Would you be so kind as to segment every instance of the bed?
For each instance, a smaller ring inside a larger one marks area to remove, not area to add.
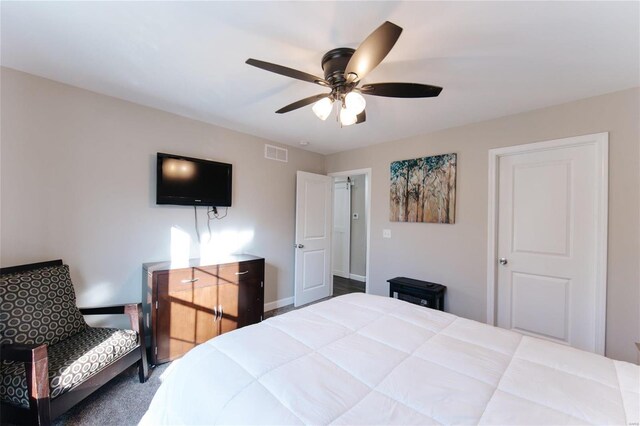
[[[141,424],[145,425],[180,424],[465,424],[604,424],[637,425],[640,418],[640,368],[636,365],[611,359],[390,298],[354,293],[296,310],[217,337],[195,348],[170,366]]]

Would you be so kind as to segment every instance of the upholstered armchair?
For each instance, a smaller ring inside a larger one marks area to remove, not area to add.
[[[137,364],[140,382],[145,382],[148,375],[141,304],[131,304],[99,308],[79,309],[76,305],[76,299],[68,268],[61,260],[0,269],[0,421],[21,424],[47,424],[133,364]],[[105,314],[123,314],[130,317],[131,330],[88,327],[82,315],[101,315]]]

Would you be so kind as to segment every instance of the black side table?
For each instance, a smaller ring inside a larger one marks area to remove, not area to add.
[[[444,311],[444,295],[446,291],[446,286],[439,284],[403,277],[398,277],[388,280],[390,284],[389,291],[389,296],[412,303],[438,310]]]

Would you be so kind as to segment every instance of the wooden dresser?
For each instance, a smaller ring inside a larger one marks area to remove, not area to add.
[[[191,260],[188,265],[173,265],[169,262],[143,263],[143,310],[147,327],[150,332],[150,355],[152,364],[158,364],[170,361],[180,357],[193,347],[218,335],[243,326],[260,322],[263,318],[264,302],[264,259],[250,255],[233,255],[213,263],[202,263],[197,259]]]

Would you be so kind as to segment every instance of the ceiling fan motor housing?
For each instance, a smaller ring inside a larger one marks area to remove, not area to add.
[[[325,80],[329,82],[335,91],[343,91],[344,86],[348,85],[344,73],[348,63],[355,51],[355,49],[349,48],[336,48],[325,53],[322,59],[322,67],[324,72]]]

